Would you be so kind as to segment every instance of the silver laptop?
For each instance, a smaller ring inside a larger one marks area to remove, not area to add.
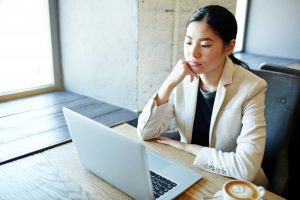
[[[203,177],[202,175],[186,167],[165,159],[149,151],[146,151],[144,146],[140,141],[130,137],[104,125],[88,118],[69,109],[63,107],[63,112],[67,123],[70,134],[79,155],[79,159],[84,167],[103,179],[107,182],[135,199],[172,199],[179,195],[196,182]]]

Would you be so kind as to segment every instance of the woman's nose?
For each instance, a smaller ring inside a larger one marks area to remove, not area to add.
[[[199,58],[201,55],[200,49],[199,45],[193,45],[192,49],[191,50],[191,55],[196,58]]]

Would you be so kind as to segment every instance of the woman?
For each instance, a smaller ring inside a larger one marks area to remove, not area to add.
[[[237,24],[234,16],[226,8],[216,5],[212,5],[196,10],[188,20],[184,44],[184,59],[179,60],[173,70],[156,93],[150,100],[145,107],[139,118],[138,125],[138,135],[144,140],[156,138],[158,142],[186,151],[196,156],[194,164],[203,169],[229,177],[251,181],[259,185],[268,186],[268,181],[261,167],[264,151],[266,135],[264,112],[264,105],[266,82],[241,66],[242,62],[235,58],[232,53],[234,49],[237,30]],[[168,138],[160,137],[160,133],[167,127],[171,117],[175,117],[181,138],[180,142]]]

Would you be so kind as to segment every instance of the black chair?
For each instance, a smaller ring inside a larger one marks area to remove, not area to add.
[[[259,68],[262,70],[266,70],[278,72],[285,73],[298,76],[300,77],[300,70],[295,69],[286,67],[285,66],[277,65],[266,63],[262,63]]]
[[[296,177],[300,177],[299,174],[300,165],[296,158],[297,156],[298,158],[298,154],[300,151],[300,114],[299,114],[297,122],[298,122],[292,134],[290,142],[288,151],[289,167],[289,185],[296,182],[297,181]],[[268,63],[264,63],[260,65],[260,69],[274,71],[288,74],[295,75],[299,77],[300,77],[300,70],[298,70],[282,66],[270,64]],[[288,194],[287,198],[295,196],[297,191],[289,189],[288,190]]]
[[[294,75],[266,70],[252,70],[252,72],[265,80],[268,85],[265,102],[266,106],[265,112],[267,137],[266,142],[265,154],[263,159],[262,166],[270,182],[269,190],[281,196],[287,197],[289,178],[289,169],[288,150],[291,137],[297,122],[298,115],[300,111],[300,77]]]

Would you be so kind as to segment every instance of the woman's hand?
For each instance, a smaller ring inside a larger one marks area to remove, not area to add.
[[[157,94],[156,99],[157,105],[161,105],[167,102],[168,102],[169,98],[170,95],[173,90],[185,77],[185,76],[190,75],[191,79],[191,83],[194,79],[194,78],[198,78],[198,75],[194,72],[192,70],[186,60],[180,59],[177,63],[174,68],[170,74],[164,82],[158,91],[158,96]]]
[[[162,144],[165,144],[176,148],[182,150],[186,151],[185,150],[185,145],[187,144],[177,141],[178,140],[173,140],[169,138],[165,137],[159,137],[157,138],[157,142],[158,142]]]
[[[192,70],[187,61],[183,59],[179,59],[177,63],[171,73],[168,77],[167,80],[169,83],[169,84],[174,85],[175,88],[185,77],[185,76],[189,75],[191,79],[190,78],[191,82],[195,79],[193,78],[198,78],[198,75],[193,71]]]
[[[165,144],[176,148],[180,150],[182,150],[192,154],[196,156],[200,151],[202,147],[203,146],[193,144],[189,144],[174,140],[164,137],[158,137],[156,141],[162,144]]]

